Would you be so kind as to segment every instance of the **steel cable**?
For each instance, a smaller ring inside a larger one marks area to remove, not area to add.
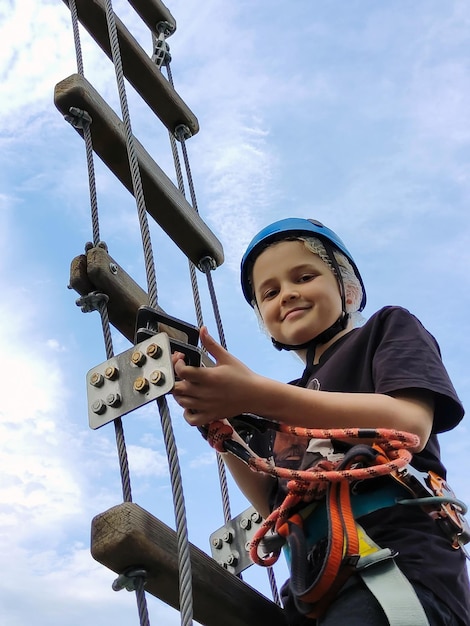
[[[93,238],[93,246],[98,246],[100,242],[99,217],[93,151],[90,126],[90,122],[85,120],[83,125],[89,185],[91,215]],[[120,467],[123,498],[127,503],[132,501],[131,487],[127,453],[121,418],[114,422],[116,442]],[[84,68],[78,21],[78,15],[75,0],[68,0],[71,13],[77,68],[79,74],[84,77]],[[103,302],[98,308],[100,315],[107,359],[111,358],[114,353],[107,306],[107,302]]]
[[[158,304],[158,299],[156,275],[145,202],[139,166],[136,154],[125,87],[123,70],[115,18],[111,0],[106,0],[106,15],[113,62],[115,69],[122,115],[126,133],[126,143],[134,193],[136,201],[145,259],[149,301],[151,307],[156,308]],[[178,542],[178,555],[180,584],[179,589],[181,625],[188,626],[192,624],[193,607],[192,600],[192,584],[189,544],[181,476],[177,454],[176,444],[167,403],[165,398],[160,398],[157,403],[159,408],[163,433],[166,446],[174,502],[176,527]]]

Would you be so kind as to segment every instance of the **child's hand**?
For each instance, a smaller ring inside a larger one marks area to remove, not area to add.
[[[216,362],[215,367],[197,367],[185,365],[184,355],[180,353],[174,353],[172,357],[175,373],[178,379],[173,390],[173,395],[176,401],[184,410],[184,417],[191,425],[198,426],[207,424],[217,419],[229,418],[249,410],[249,399],[251,384],[256,375],[237,359],[228,352],[209,335],[206,327],[202,327],[200,331],[201,343]]]

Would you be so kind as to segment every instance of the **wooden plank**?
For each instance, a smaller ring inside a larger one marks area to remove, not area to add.
[[[218,266],[223,262],[223,250],[220,242],[168,177],[155,162],[141,144],[135,139],[136,155],[139,163],[147,211],[151,215],[191,261],[197,266],[203,257],[210,256]],[[87,80],[76,73],[60,82],[55,88],[54,103],[63,115],[68,115],[71,106],[88,111],[93,120],[90,126],[94,150],[129,191],[133,193],[131,177],[127,154],[125,130],[123,123],[112,109]],[[77,130],[81,135],[83,131]]]
[[[118,574],[133,566],[145,569],[149,573],[145,590],[175,608],[179,608],[177,546],[176,533],[162,522],[134,503],[123,503],[95,517],[92,522],[91,539],[91,551],[93,558]],[[211,558],[192,544],[190,548],[192,568],[194,619],[206,626],[257,626],[261,623],[273,626],[287,626],[283,610],[220,566]]]
[[[167,7],[159,0],[129,0],[129,4],[131,4],[135,10],[146,24],[150,30],[156,34],[156,25],[160,22],[168,22],[172,27],[172,35],[176,29],[176,21],[175,19]]]
[[[108,253],[105,249],[98,246],[90,249],[86,255],[79,255],[71,261],[69,286],[83,296],[95,291],[108,295],[108,312],[110,323],[133,344],[137,312],[140,307],[148,305],[148,295]],[[187,334],[160,322],[158,331],[167,333],[169,337],[187,343]],[[207,354],[202,353],[202,362],[205,367],[212,367],[215,363]],[[161,307],[157,306],[158,311],[166,313]]]
[[[120,19],[116,15],[116,24],[124,74],[130,83],[172,134],[176,127],[182,124],[186,125],[192,135],[196,134],[200,128],[197,118],[166,79],[149,56],[135,39]],[[75,0],[79,20],[108,57],[112,59],[106,16],[106,6],[104,0]],[[149,19],[153,13],[150,9],[145,13]],[[69,6],[68,0],[63,0],[65,4]]]
[[[70,271],[70,286],[81,295],[84,296],[93,291],[98,291],[105,294],[109,297],[108,308],[110,323],[122,333],[130,342],[134,343],[135,323],[137,312],[140,306],[148,305],[148,295],[107,252],[104,248],[94,247],[89,250],[86,255],[81,255],[72,260]],[[186,342],[186,335],[161,323],[160,329],[171,337]],[[157,309],[163,311],[159,306]]]

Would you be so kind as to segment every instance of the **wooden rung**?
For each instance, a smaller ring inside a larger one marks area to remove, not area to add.
[[[98,246],[87,251],[86,255],[82,254],[74,258],[71,263],[69,285],[78,293],[83,296],[95,291],[106,294],[109,299],[107,304],[110,323],[133,344],[135,337],[135,325],[138,308],[148,305],[148,295],[102,247]],[[166,332],[170,337],[186,343],[187,339],[186,334],[161,322],[159,328],[160,332]],[[207,354],[202,353],[202,362],[207,367],[211,367],[215,364]],[[156,310],[166,313],[158,305]]]
[[[205,257],[210,256],[218,266],[223,262],[223,250],[220,242],[169,178],[155,162],[141,144],[135,139],[135,148],[140,170],[147,211],[151,215],[191,261],[196,265]],[[133,193],[132,183],[127,152],[125,130],[123,123],[112,109],[85,78],[77,73],[56,84],[54,96],[55,105],[63,115],[68,115],[72,106],[87,111],[93,119],[90,126],[94,150],[129,191]],[[83,131],[77,130],[82,135]]]
[[[72,260],[70,271],[70,287],[83,296],[95,291],[103,293],[109,297],[108,306],[108,313],[110,322],[130,341],[134,344],[136,314],[140,306],[148,306],[148,295],[125,271],[108,253],[104,248],[98,246],[87,251],[86,255],[80,255]],[[171,337],[183,341],[187,340],[186,335],[161,323],[160,331],[165,332]],[[163,311],[159,306],[158,310]]]
[[[95,517],[92,522],[91,539],[91,553],[95,559],[118,574],[133,566],[145,569],[148,574],[146,590],[174,608],[179,609],[177,545],[176,533],[162,522],[134,503],[123,503]],[[273,626],[286,626],[283,610],[220,566],[211,558],[192,544],[190,548],[192,571],[194,619],[206,626],[258,626],[263,623]]]
[[[173,28],[171,34],[175,33],[176,27],[176,21],[167,7],[159,0],[129,0],[129,4],[131,4],[135,10],[146,24],[150,30],[156,34],[156,25],[160,22],[168,22]]]
[[[86,255],[81,255],[73,259],[70,268],[70,287],[83,296],[95,291],[103,293],[109,297],[108,306],[109,321],[129,340],[134,344],[135,324],[138,307],[148,305],[148,295],[116,262],[103,248],[95,247],[88,251]],[[111,271],[110,267],[116,267],[116,272]],[[177,339],[184,339],[178,335]],[[169,330],[161,328],[167,332]]]
[[[116,24],[124,74],[130,83],[171,133],[181,124],[186,125],[192,135],[196,134],[200,128],[196,117],[159,70],[149,56],[131,34],[121,20],[116,15]],[[110,59],[112,58],[107,25],[104,0],[75,0],[78,14],[78,19]],[[65,4],[69,6],[68,0],[63,0]],[[149,8],[148,15],[152,14]]]

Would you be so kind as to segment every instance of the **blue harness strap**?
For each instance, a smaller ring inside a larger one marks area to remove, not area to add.
[[[396,505],[398,500],[402,499],[409,496],[409,492],[402,486],[395,481],[391,480],[387,485],[372,492],[360,493],[351,495],[351,504],[354,517],[356,519],[380,509],[390,507]],[[303,529],[307,545],[311,547],[328,534],[328,522],[327,509],[325,499],[309,505],[299,513],[304,518]],[[287,543],[282,548],[290,568],[291,558],[290,549]]]

